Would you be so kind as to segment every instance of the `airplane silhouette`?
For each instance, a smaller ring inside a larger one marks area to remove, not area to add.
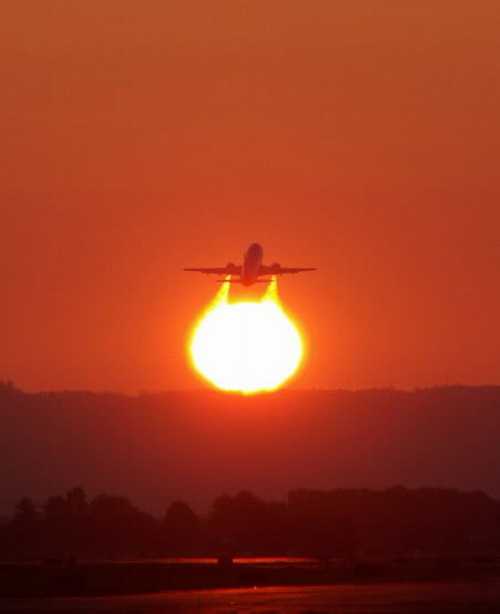
[[[254,243],[249,246],[244,255],[243,265],[236,265],[232,263],[228,263],[225,267],[199,268],[185,268],[186,271],[227,276],[231,276],[230,279],[217,280],[222,283],[240,283],[246,286],[249,286],[255,283],[265,283],[271,281],[268,279],[259,279],[263,276],[271,276],[289,274],[293,274],[316,270],[316,268],[306,267],[283,267],[278,263],[267,265],[262,264],[263,254],[263,248],[259,243]]]

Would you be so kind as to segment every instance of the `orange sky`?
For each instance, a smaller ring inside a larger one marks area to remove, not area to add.
[[[500,111],[500,5],[497,0],[372,1],[290,0],[242,1],[20,0],[0,10],[0,133],[3,137],[0,170],[0,271],[3,287],[0,309],[0,375],[27,389],[84,388],[131,391],[199,386],[185,361],[185,336],[194,317],[217,290],[213,281],[180,272],[183,266],[217,265],[237,261],[250,240],[263,243],[268,262],[321,267],[321,272],[283,280],[280,295],[308,333],[311,355],[296,385],[302,387],[420,386],[451,383],[500,383]]]

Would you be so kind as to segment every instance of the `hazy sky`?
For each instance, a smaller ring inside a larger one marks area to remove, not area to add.
[[[309,361],[295,385],[305,387],[421,386],[448,383],[500,383],[500,3],[496,0],[458,0],[244,1],[20,0],[3,4],[0,10],[0,126],[2,159],[0,166],[0,271],[3,287],[0,309],[0,378],[11,378],[24,389],[81,388],[125,390],[197,387],[199,383],[185,362],[185,340],[190,324],[217,289],[212,280],[179,271],[184,266],[218,265],[239,260],[248,242],[262,242],[269,262],[320,266],[320,272],[282,280],[281,296],[309,336]]]

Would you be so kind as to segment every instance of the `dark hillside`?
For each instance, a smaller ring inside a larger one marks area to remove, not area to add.
[[[142,508],[157,513],[173,499],[185,499],[202,511],[217,493],[248,489],[266,498],[283,498],[287,491],[305,486],[313,488],[386,488],[398,483],[412,488],[424,485],[483,491],[494,497],[500,497],[500,388],[440,388],[407,392],[390,390],[283,392],[269,396],[241,397],[210,392],[171,392],[133,397],[85,392],[67,392],[26,394],[4,385],[0,391],[0,482],[2,486],[0,515],[9,514],[17,500],[28,493],[37,501],[83,483],[91,495],[103,492],[125,493]]]

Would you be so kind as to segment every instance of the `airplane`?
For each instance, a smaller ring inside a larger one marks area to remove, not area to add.
[[[267,265],[262,264],[263,256],[263,249],[261,245],[257,243],[252,243],[245,252],[244,256],[243,265],[236,265],[230,262],[224,267],[202,268],[185,268],[184,271],[195,272],[225,276],[229,276],[231,278],[218,280],[221,283],[240,283],[245,286],[249,286],[255,283],[268,283],[271,279],[260,279],[261,276],[273,276],[297,273],[316,270],[316,268],[305,267],[283,267],[278,263]],[[236,275],[236,279],[232,278]]]

